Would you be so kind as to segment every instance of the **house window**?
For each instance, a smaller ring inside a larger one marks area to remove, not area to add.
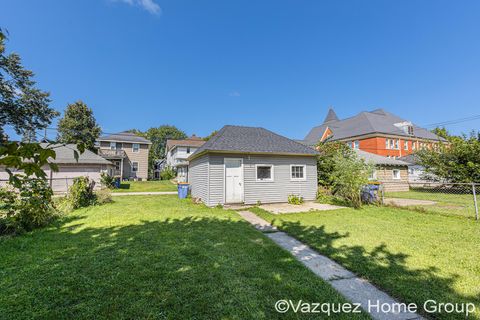
[[[119,161],[115,161],[114,163],[115,167],[115,171],[116,169],[117,171],[121,169],[120,168],[121,162]]]
[[[138,162],[132,162],[132,167],[131,165],[132,172],[138,172]]]
[[[116,142],[110,142],[110,150],[116,150]]]
[[[392,178],[396,180],[399,180],[400,178],[400,170],[398,169],[393,169],[392,172]]]
[[[353,149],[359,149],[359,140],[355,140],[354,142],[353,140]]]
[[[416,143],[414,140],[412,143],[412,150],[416,150]]]
[[[191,151],[190,148],[191,147],[187,147],[186,151],[188,155]]]
[[[388,149],[389,149],[389,139],[385,139],[385,148]]]
[[[273,181],[273,165],[256,165],[256,180],[259,181]]]
[[[377,178],[377,173],[375,169],[373,169],[370,173],[369,178],[367,179],[372,180],[376,180]]]
[[[140,145],[137,143],[133,143],[132,146],[132,152],[138,153],[140,148]]]
[[[306,179],[305,174],[306,169],[305,165],[291,165],[290,169],[291,173],[291,180],[304,180]]]
[[[404,143],[404,150],[408,150],[409,148],[408,147],[409,141],[405,140]]]

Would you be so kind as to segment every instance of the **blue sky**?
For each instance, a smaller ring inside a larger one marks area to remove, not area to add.
[[[226,124],[261,126],[292,138],[303,138],[311,127],[322,122],[329,106],[333,106],[341,118],[380,107],[421,125],[461,118],[480,114],[480,1],[474,1],[305,1],[235,1],[130,0],[34,1],[3,1],[0,7],[0,27],[8,30],[10,35],[6,50],[18,52],[27,67],[35,72],[39,87],[51,92],[52,106],[61,112],[67,103],[81,99],[94,109],[95,116],[105,132],[115,132],[132,128],[145,129],[163,124],[174,124],[189,134],[206,135]],[[480,128],[480,119],[449,126],[454,133]]]

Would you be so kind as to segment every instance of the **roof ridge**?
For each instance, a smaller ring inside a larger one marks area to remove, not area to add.
[[[305,148],[310,148],[301,143],[287,137],[281,135],[269,130],[262,127],[258,127],[277,136],[283,138],[287,139]]]

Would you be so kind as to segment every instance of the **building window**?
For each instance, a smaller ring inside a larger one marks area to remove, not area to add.
[[[132,167],[131,165],[132,172],[138,172],[138,162],[132,162]]]
[[[116,142],[110,142],[110,150],[116,150]]]
[[[377,178],[377,173],[375,169],[373,169],[370,173],[369,178],[367,179],[372,180],[376,180]]]
[[[390,149],[389,146],[389,139],[385,139],[385,147],[386,149]]]
[[[399,150],[399,139],[395,139],[394,142],[394,149]]]
[[[392,172],[392,178],[396,180],[399,180],[401,178],[400,175],[400,170],[398,169],[393,169]]]
[[[416,150],[416,143],[414,140],[412,143],[412,150]]]
[[[188,155],[191,151],[190,148],[191,147],[187,147],[186,151]]]
[[[292,165],[290,166],[291,176],[291,180],[305,180],[306,178],[305,174],[306,168],[306,166],[304,165]]]
[[[414,135],[414,130],[413,126],[408,126],[408,134],[410,135]]]
[[[354,142],[353,140],[353,149],[359,149],[359,140],[355,140]]]
[[[140,145],[137,143],[133,143],[132,146],[132,152],[138,153],[140,148]]]
[[[273,165],[256,165],[256,180],[259,181],[273,181]]]
[[[410,148],[408,147],[409,141],[405,140],[404,143],[404,150],[408,150]]]

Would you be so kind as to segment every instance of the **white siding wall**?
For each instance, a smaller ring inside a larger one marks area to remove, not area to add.
[[[196,198],[200,198],[205,204],[208,200],[208,185],[209,187],[208,179],[209,171],[209,155],[204,155],[191,161],[189,166],[188,173],[188,180],[191,186],[191,193],[192,197]]]
[[[247,204],[255,204],[258,200],[262,203],[283,202],[287,202],[289,194],[301,195],[305,200],[313,200],[316,198],[317,186],[317,174],[316,161],[314,157],[291,156],[246,156],[222,154],[210,154],[208,170],[209,174],[208,183],[204,180],[206,175],[204,171],[205,166],[200,170],[198,167],[200,163],[206,161],[207,155],[196,159],[190,165],[190,182],[192,186],[192,196],[201,198],[207,205],[211,206],[224,203],[224,192],[225,188],[224,181],[225,174],[224,170],[224,158],[243,158],[244,173],[244,202]],[[272,164],[274,167],[274,181],[270,182],[264,182],[256,181],[255,164]],[[306,165],[306,181],[291,181],[290,176],[290,165]],[[195,196],[200,188],[208,188],[210,192],[202,191],[203,195],[208,197]]]

